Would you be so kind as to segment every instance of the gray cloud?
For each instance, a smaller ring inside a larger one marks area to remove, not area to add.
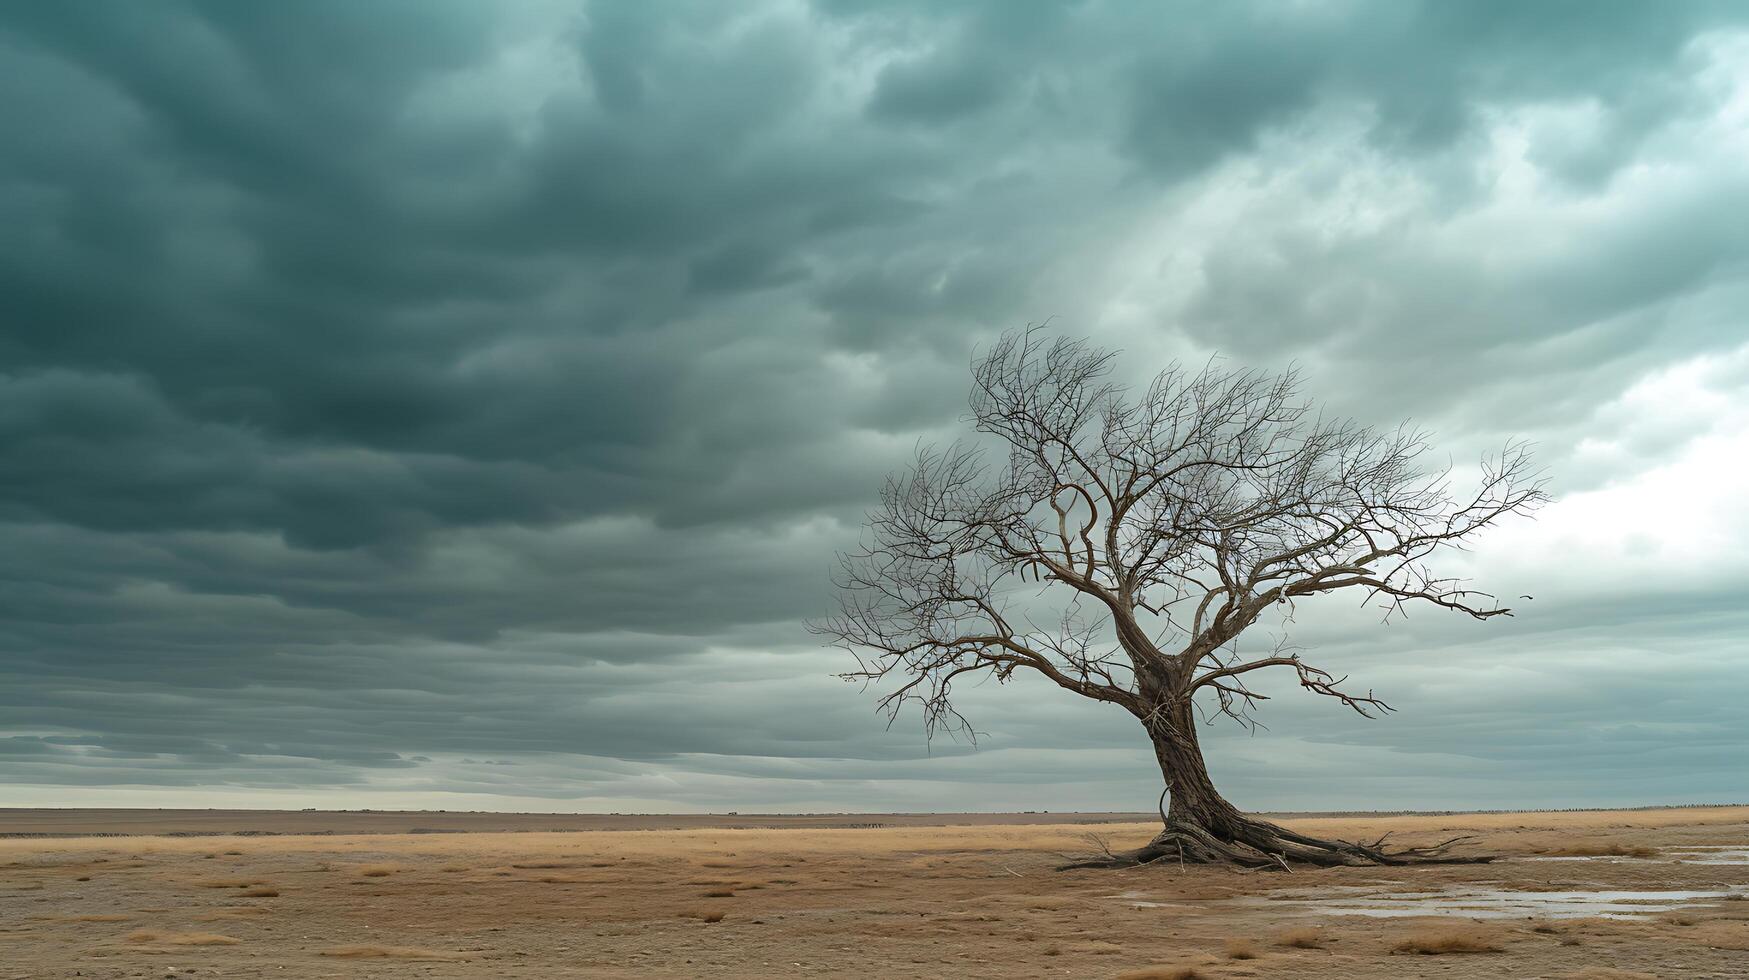
[[[1462,457],[1514,434],[1537,438],[1575,508],[1597,492],[1631,500],[1744,430],[1743,311],[1749,288],[1741,111],[1749,17],[1728,3],[1178,5],[1174,4],[529,3],[19,5],[0,11],[0,106],[14,123],[0,159],[0,549],[0,775],[37,801],[68,787],[187,787],[353,801],[474,795],[557,805],[931,807],[1146,806],[1152,775],[1124,720],[1028,686],[975,692],[982,749],[926,744],[906,719],[889,731],[799,627],[827,604],[825,573],[885,474],[922,442],[959,433],[969,356],[999,331],[1042,319],[1128,351],[1122,370],[1141,377],[1172,356],[1302,365],[1337,409],[1381,422],[1412,414]],[[1281,698],[1268,735],[1214,739],[1217,769],[1255,806],[1448,805],[1492,780],[1498,803],[1700,799],[1728,791],[1729,753],[1749,741],[1721,698],[1749,681],[1733,660],[1748,569],[1714,548],[1681,565],[1678,544],[1645,527],[1618,543],[1673,574],[1647,598],[1622,581],[1505,552],[1486,568],[1548,598],[1506,629],[1302,619],[1293,632],[1406,695],[1403,714],[1366,726]],[[1709,399],[1681,408],[1656,378],[1698,363]],[[1277,752],[1337,746],[1314,780],[1282,769]],[[1499,672],[1541,703],[1502,707]]]

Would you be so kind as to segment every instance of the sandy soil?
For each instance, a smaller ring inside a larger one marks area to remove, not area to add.
[[[1291,824],[1317,834],[1422,842],[1468,832],[1505,859],[1490,865],[1253,873],[1161,866],[1125,871],[1054,872],[1061,854],[1087,852],[1089,831],[1126,846],[1147,837],[1149,825],[1003,824],[826,829],[742,829],[297,836],[23,838],[0,840],[0,979],[14,977],[942,977],[1442,977],[1749,977],[1749,882],[1749,844],[1749,807],[1620,812],[1298,819]],[[1680,900],[1596,893],[1693,892]]]

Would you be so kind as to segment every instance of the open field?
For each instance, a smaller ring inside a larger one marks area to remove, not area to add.
[[[782,814],[589,814],[499,813],[476,811],[300,811],[192,809],[90,809],[0,808],[0,836],[77,836],[127,834],[164,835],[386,834],[638,830],[737,829],[867,829],[881,827],[1121,823],[1150,819],[1147,813]]]
[[[1123,871],[1053,871],[1062,854],[1088,851],[1087,832],[1129,846],[1151,833],[1149,824],[1044,823],[1064,815],[980,816],[982,822],[823,829],[802,826],[680,829],[510,832],[503,823],[479,833],[368,833],[259,836],[16,838],[0,840],[0,980],[12,977],[599,977],[1306,977],[1749,977],[1749,807],[1631,811],[1293,819],[1291,825],[1318,835],[1374,838],[1388,831],[1405,845],[1468,832],[1504,860],[1477,866],[1297,870],[1291,874],[1159,866]],[[89,813],[69,815],[85,833],[103,832]],[[838,822],[895,824],[911,818],[836,817]],[[273,814],[286,828],[321,815]],[[0,832],[53,832],[5,820]]]

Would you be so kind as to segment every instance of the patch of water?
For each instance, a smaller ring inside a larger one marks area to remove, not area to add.
[[[1659,859],[1653,858],[1634,857],[1621,855],[1587,855],[1583,856],[1528,856],[1513,858],[1512,860],[1527,862],[1593,862],[1616,863],[1658,863]]]
[[[1693,845],[1688,847],[1671,849],[1667,853],[1676,858],[1680,863],[1710,865],[1749,865],[1749,846],[1741,845]]]
[[[1237,900],[1238,904],[1255,905],[1268,904],[1279,909],[1281,903],[1303,906],[1299,914],[1348,915],[1375,917],[1403,917],[1437,915],[1485,919],[1538,917],[1559,919],[1588,917],[1633,918],[1707,905],[1732,894],[1749,890],[1742,886],[1718,890],[1622,891],[1523,891],[1471,886],[1455,886],[1437,891],[1409,892],[1375,892],[1365,895],[1335,895],[1318,888],[1276,892],[1271,895]]]

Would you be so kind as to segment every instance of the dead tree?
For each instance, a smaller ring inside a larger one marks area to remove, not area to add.
[[[1391,708],[1282,646],[1251,660],[1238,655],[1236,640],[1263,616],[1290,618],[1295,604],[1335,593],[1363,594],[1382,604],[1386,620],[1418,602],[1484,620],[1510,614],[1491,597],[1430,569],[1427,559],[1511,515],[1530,513],[1547,498],[1523,443],[1483,462],[1478,489],[1455,497],[1448,469],[1429,470],[1426,435],[1407,426],[1381,431],[1325,417],[1300,397],[1298,375],[1170,367],[1143,390],[1132,391],[1110,380],[1115,355],[1073,340],[1048,341],[1031,330],[1007,336],[974,365],[973,410],[977,430],[1008,444],[1005,462],[975,448],[924,449],[907,473],[888,479],[861,549],[841,556],[840,612],[811,627],[859,658],[850,679],[897,682],[880,703],[893,716],[909,703],[920,704],[927,730],[971,731],[952,702],[955,684],[1032,670],[1069,692],[1118,706],[1142,722],[1171,795],[1163,831],[1144,848],[1112,860],[1228,862],[1250,865],[1392,863],[1443,858],[1443,847],[1388,852],[1379,844],[1319,840],[1245,815],[1223,798],[1211,782],[1197,737],[1197,708],[1251,725],[1251,711],[1266,697],[1249,686],[1253,671],[1290,671],[1301,687],[1370,717]],[[1066,596],[1047,629],[1030,615],[1040,593]]]

